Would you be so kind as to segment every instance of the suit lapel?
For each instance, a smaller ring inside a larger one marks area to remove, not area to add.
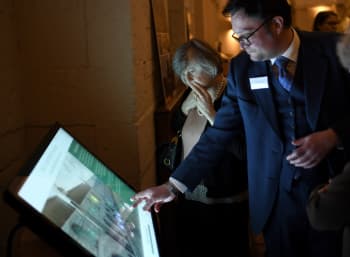
[[[265,62],[256,62],[251,65],[248,74],[249,78],[259,77],[266,76],[268,77],[268,88],[264,89],[252,90],[254,95],[256,96],[256,99],[264,114],[271,125],[272,128],[279,137],[281,137],[281,133],[278,125],[277,118],[276,109],[272,95],[271,90],[272,85],[271,78],[271,73],[269,60]]]

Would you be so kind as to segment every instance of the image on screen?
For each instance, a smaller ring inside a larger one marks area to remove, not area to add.
[[[103,257],[155,257],[159,256],[154,226],[151,213],[143,210],[141,205],[133,209],[130,198],[136,192],[100,161],[83,146],[76,141],[65,129],[59,128],[46,149],[32,170],[18,193],[26,202],[60,228],[74,240],[94,256]]]

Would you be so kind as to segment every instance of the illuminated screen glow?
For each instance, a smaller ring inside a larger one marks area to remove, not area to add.
[[[37,211],[46,217],[94,256],[103,257],[159,257],[157,242],[151,213],[142,210],[142,204],[133,209],[130,199],[136,192],[63,129],[59,128],[46,149],[30,173],[18,194],[22,198]]]

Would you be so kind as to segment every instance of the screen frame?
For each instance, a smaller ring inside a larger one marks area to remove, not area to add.
[[[27,177],[40,159],[46,150],[59,129],[62,129],[66,132],[78,143],[83,147],[111,171],[123,182],[135,192],[136,192],[135,188],[131,185],[121,176],[112,169],[105,163],[92,151],[82,143],[66,128],[59,123],[55,123],[41,141],[19,171],[18,175],[9,183],[3,194],[4,201],[19,213],[19,224],[25,225],[47,243],[55,248],[58,252],[64,256],[95,256],[81,245],[78,241],[74,240],[60,227],[53,222],[47,217],[38,211],[23,199],[19,194],[19,192]],[[150,214],[152,219],[157,249],[159,256],[160,254],[158,219],[153,210]]]

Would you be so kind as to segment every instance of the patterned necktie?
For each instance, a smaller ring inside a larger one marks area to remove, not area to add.
[[[291,61],[287,58],[283,56],[281,56],[277,58],[274,64],[277,67],[278,71],[278,80],[280,84],[285,90],[290,91],[292,84],[293,79],[293,75],[291,71],[289,69],[289,63],[293,62]]]

